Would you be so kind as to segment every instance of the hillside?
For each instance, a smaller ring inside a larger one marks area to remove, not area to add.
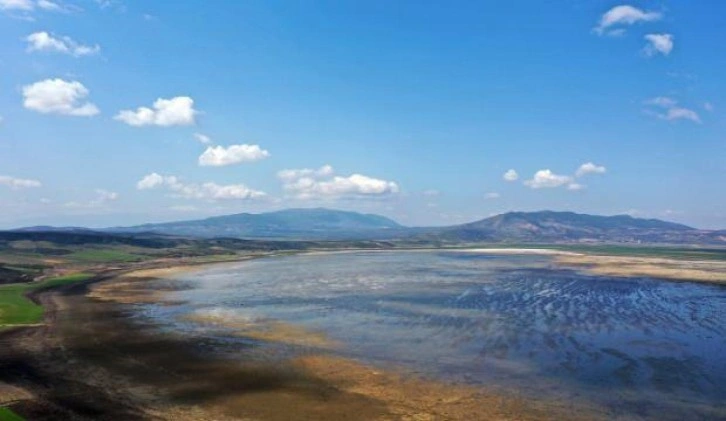
[[[654,219],[635,218],[627,215],[603,216],[580,214],[569,212],[539,211],[541,212],[510,212],[470,223],[444,228],[427,237],[446,241],[459,242],[584,242],[666,243],[680,244],[685,243],[723,243],[722,237],[716,232],[698,230],[685,225]]]
[[[259,240],[401,240],[401,244],[421,244],[500,243],[622,243],[726,245],[726,231],[714,231],[700,230],[681,224],[654,219],[635,218],[627,215],[605,216],[550,211],[528,212],[509,212],[466,224],[444,227],[405,227],[390,219],[379,215],[317,208],[313,209],[292,209],[256,214],[244,213],[194,220],[110,228],[101,231],[111,234],[135,234],[133,241],[140,241],[140,234],[144,241],[160,242],[169,241],[162,236],[168,235],[181,237],[254,239]],[[87,235],[95,236],[100,233],[75,227],[68,228],[32,227],[15,231],[30,234],[40,231],[47,235],[64,233],[66,239]]]
[[[206,218],[206,219],[142,225],[136,226],[111,228],[106,231],[134,233],[139,232],[151,232],[163,234],[202,237],[272,238],[337,239],[390,238],[407,232],[405,228],[389,218],[377,215],[318,208],[313,209],[290,209],[258,214],[244,213]]]

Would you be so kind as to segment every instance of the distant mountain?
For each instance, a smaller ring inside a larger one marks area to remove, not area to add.
[[[34,226],[18,228],[11,231],[20,232],[58,232],[71,233],[75,232],[80,233],[89,232],[93,232],[93,230],[88,228],[71,226],[67,227],[58,227],[43,225],[39,226]]]
[[[406,234],[407,229],[391,219],[378,215],[319,208],[313,209],[290,209],[258,214],[244,213],[206,218],[206,219],[142,225],[129,227],[110,228],[106,231],[133,233],[142,232],[151,232],[172,235],[203,237],[271,238],[330,239],[356,239],[389,238]]]
[[[22,228],[14,232],[53,234],[96,235],[104,233],[142,235],[146,240],[161,241],[160,236],[270,240],[402,240],[400,244],[430,245],[434,244],[491,243],[639,243],[662,244],[705,244],[726,246],[726,231],[714,231],[700,230],[681,224],[654,219],[635,218],[627,215],[603,216],[551,211],[529,212],[511,212],[469,223],[445,227],[412,228],[403,226],[388,218],[378,215],[319,208],[311,209],[292,209],[256,214],[244,213],[194,220],[110,228],[92,231],[83,228],[71,227],[62,228],[44,227]]]
[[[656,243],[720,242],[718,233],[698,230],[685,225],[654,219],[635,218],[627,215],[601,216],[565,212],[542,211],[538,212],[512,212],[498,215],[475,222],[444,228],[426,237],[455,242],[500,242],[504,241],[513,242],[633,242]]]

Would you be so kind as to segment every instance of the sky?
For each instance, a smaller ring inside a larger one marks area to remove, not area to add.
[[[446,225],[472,221],[507,211],[562,210],[605,215],[621,214],[677,221],[701,228],[726,228],[726,24],[726,2],[557,0],[551,1],[264,1],[0,0],[0,229],[33,225],[115,226],[300,207],[325,207],[381,214],[407,225]]]

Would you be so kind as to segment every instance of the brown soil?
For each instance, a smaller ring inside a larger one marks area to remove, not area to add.
[[[726,262],[720,261],[701,261],[643,257],[613,256],[585,255],[560,255],[555,260],[559,265],[581,268],[590,273],[600,275],[630,277],[653,277],[665,279],[722,284],[726,284]]]

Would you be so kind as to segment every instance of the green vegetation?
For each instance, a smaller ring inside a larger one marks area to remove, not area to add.
[[[121,251],[110,249],[89,249],[87,250],[78,251],[65,256],[64,258],[75,261],[81,262],[96,263],[119,262],[130,262],[142,260],[145,257]]]
[[[25,419],[15,413],[10,409],[6,407],[0,407],[0,421],[24,421]]]
[[[581,252],[591,254],[597,254],[617,256],[650,257],[655,257],[675,259],[704,260],[726,260],[726,249],[714,248],[701,248],[658,246],[594,245],[557,245],[548,247],[566,251]]]
[[[31,324],[39,323],[42,319],[43,313],[43,308],[30,300],[26,296],[29,292],[56,287],[89,279],[93,275],[87,274],[80,273],[48,279],[38,283],[14,284],[0,286],[0,326]]]
[[[596,255],[642,257],[693,260],[703,260],[726,261],[726,248],[706,247],[697,247],[659,246],[655,245],[641,246],[637,245],[577,244],[527,243],[470,243],[464,245],[446,246],[441,249],[491,248],[496,249],[549,249]]]

